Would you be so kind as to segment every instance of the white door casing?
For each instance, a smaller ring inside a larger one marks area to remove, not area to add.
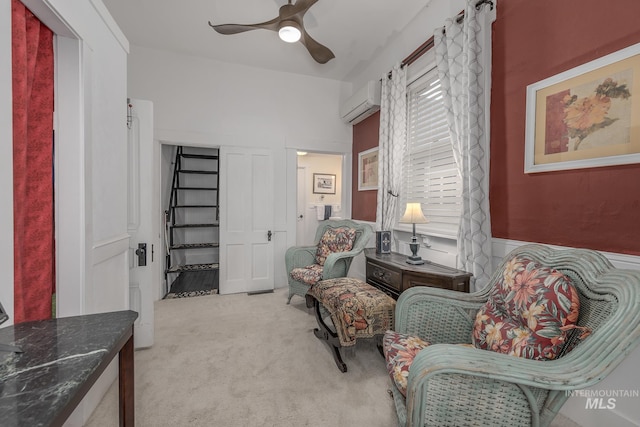
[[[134,325],[134,344],[136,348],[152,347],[154,340],[154,288],[161,282],[159,269],[163,264],[159,234],[159,221],[157,213],[160,209],[159,202],[159,180],[156,176],[160,162],[159,147],[153,139],[153,104],[149,101],[129,99],[128,110],[128,232],[130,236],[129,277],[130,308],[140,314]],[[135,252],[140,249],[138,244],[146,244],[146,256],[139,257]],[[139,265],[139,260],[146,258],[146,266]]]
[[[220,250],[219,292],[223,294],[272,290],[274,286],[274,276],[273,255],[274,251],[273,162],[271,150],[238,147],[221,146],[220,151]]]
[[[306,192],[307,188],[306,183],[306,169],[303,167],[297,167],[297,197],[296,204],[297,202],[296,221],[296,246],[302,246],[307,243],[306,228],[308,212],[306,198]]]

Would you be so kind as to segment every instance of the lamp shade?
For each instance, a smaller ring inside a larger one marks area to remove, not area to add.
[[[407,203],[406,210],[403,216],[399,221],[401,223],[419,224],[428,223],[427,219],[424,215],[422,211],[420,203]]]
[[[283,21],[279,29],[278,33],[280,38],[284,41],[289,43],[293,43],[299,41],[301,37],[301,33],[300,28],[297,22],[293,21]]]

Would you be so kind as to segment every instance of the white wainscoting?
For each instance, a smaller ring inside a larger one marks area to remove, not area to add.
[[[513,250],[522,245],[526,244],[535,243],[533,242],[520,241],[514,240],[500,239],[494,238],[492,243],[493,259],[493,263],[494,267],[498,265],[503,257]],[[600,251],[616,268],[640,270],[640,256]],[[570,249],[567,247],[553,245],[544,245],[559,249]]]
[[[587,398],[575,396],[568,399],[560,412],[583,427],[591,427],[610,426],[623,427],[640,426],[640,408],[637,397],[622,397],[616,399],[614,408],[593,408],[587,409]],[[607,392],[620,390],[637,392],[640,388],[640,370],[636,369],[640,362],[640,348],[636,348],[614,371],[597,385],[589,389],[585,389],[586,392],[595,391]],[[640,270],[640,257],[631,255],[600,251],[616,268]],[[512,250],[522,245],[532,243],[528,242],[502,239],[493,239],[493,249],[494,267]],[[567,247],[547,245],[559,249],[568,249]],[[607,403],[606,396],[603,402]]]
[[[450,266],[455,267],[456,252],[456,247],[452,240],[435,238],[431,237],[432,247],[428,248],[421,247],[419,253],[423,258],[431,259],[435,262]],[[493,259],[493,266],[496,267],[507,254],[518,247],[532,242],[503,239],[494,238],[492,243]],[[640,256],[609,252],[600,251],[616,268],[640,270]],[[364,255],[360,255],[354,259],[349,274],[350,277],[355,277],[363,280],[366,276]],[[410,254],[407,243],[410,236],[400,231],[395,231],[396,239],[395,246],[393,250],[401,253]],[[375,247],[375,232],[367,246],[365,247]],[[548,246],[560,249],[570,249],[567,247],[552,245],[546,245]],[[375,223],[363,221],[356,221],[361,223],[370,224],[375,230]],[[438,260],[432,258],[438,256]]]
[[[366,260],[363,252],[357,256],[353,258],[353,259],[347,276],[359,279],[366,282]],[[356,222],[370,225],[374,231],[374,232],[368,243],[365,246],[366,248],[375,247],[375,223],[365,221],[355,220]]]
[[[418,255],[427,260],[456,269],[457,255],[457,248],[455,240],[443,237],[422,234],[418,234],[418,240],[420,244]],[[393,229],[393,236],[392,251],[402,254],[411,255],[409,244],[413,233],[403,230]],[[348,276],[360,279],[365,281],[366,275],[366,260],[363,253],[353,259]],[[375,234],[376,226],[375,222],[360,221],[356,222],[370,225],[374,231],[372,236],[366,247],[371,248],[375,247]]]

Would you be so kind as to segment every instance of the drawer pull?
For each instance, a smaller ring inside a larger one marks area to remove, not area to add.
[[[385,280],[385,272],[380,270],[374,270],[373,272],[373,276],[379,279],[384,280]]]

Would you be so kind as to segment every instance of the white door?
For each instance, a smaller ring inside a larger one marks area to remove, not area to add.
[[[306,230],[307,216],[308,212],[305,211],[306,207],[306,169],[303,167],[297,167],[297,202],[296,225],[296,246],[303,246],[309,244],[307,241]]]
[[[159,233],[160,213],[159,202],[160,180],[155,175],[160,165],[159,148],[153,139],[153,104],[149,101],[130,99],[128,107],[128,231],[130,237],[130,271],[129,275],[130,309],[138,312],[139,316],[134,325],[134,344],[136,348],[152,347],[154,340],[154,286],[159,286],[161,281],[160,269],[163,264]]]
[[[273,255],[274,251],[273,232],[274,217],[273,198],[273,163],[271,150],[222,146],[220,150],[220,255],[219,289],[220,294],[267,291],[274,288],[274,269]]]

